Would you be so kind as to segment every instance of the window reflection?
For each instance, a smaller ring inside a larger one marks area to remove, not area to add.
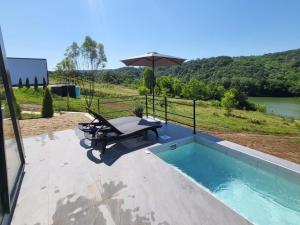
[[[18,173],[21,163],[18,147],[14,130],[10,111],[9,109],[4,87],[3,82],[3,75],[1,72],[0,79],[0,90],[1,106],[3,130],[4,143],[5,151],[6,163],[7,171],[8,183],[9,193],[11,193],[13,189]]]

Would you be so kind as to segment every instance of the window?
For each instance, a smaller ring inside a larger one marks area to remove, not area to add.
[[[16,203],[17,197],[17,193],[20,187],[24,168],[24,162],[23,147],[18,122],[17,115],[16,104],[11,85],[5,54],[4,45],[2,39],[1,29],[0,32],[0,225],[9,223],[13,209]]]

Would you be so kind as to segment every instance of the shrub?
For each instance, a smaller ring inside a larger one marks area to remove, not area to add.
[[[145,86],[140,86],[138,89],[139,94],[141,95],[145,95],[149,93],[149,89]]]
[[[160,100],[159,103],[160,107],[165,107],[167,103],[165,100]]]
[[[238,100],[237,102],[235,92],[233,89],[229,89],[231,90],[226,91],[223,98],[221,100],[221,105],[225,108],[226,112],[225,116],[226,115],[228,116],[231,115],[232,109],[236,107],[237,107],[238,103]]]
[[[194,99],[198,100],[200,99],[204,100],[206,95],[207,89],[206,84],[201,80],[199,80],[194,78],[192,79],[182,87],[182,93],[181,93],[184,98]]]
[[[47,86],[47,83],[45,77],[43,77],[43,89],[45,90]]]
[[[219,114],[215,112],[214,111],[212,115],[215,116],[217,116],[218,118]]]
[[[29,78],[26,78],[26,84],[25,84],[27,89],[31,88],[30,87],[30,85]]]
[[[13,104],[13,106],[15,110],[16,116],[18,119],[22,119],[21,108],[17,101],[15,96],[14,93],[15,92],[12,92]]]
[[[34,90],[37,91],[38,89],[38,81],[36,76],[34,79]]]
[[[255,105],[256,111],[257,111],[265,113],[267,109],[268,108],[264,105],[255,104],[257,105]]]
[[[18,88],[23,88],[22,78],[19,78]]]
[[[42,106],[42,117],[47,118],[48,118],[52,117],[54,113],[53,106],[53,102],[51,94],[49,89],[47,87],[45,90]]]
[[[215,107],[220,107],[221,105],[220,101],[216,100],[210,100],[210,104]]]
[[[249,121],[250,123],[260,125],[265,124],[266,121],[265,120],[261,120],[253,118],[249,119]]]
[[[224,87],[217,84],[211,83],[213,84],[208,84],[207,87],[206,99],[213,99],[218,100],[220,101],[222,97],[223,97],[225,92],[225,88]]]
[[[34,79],[34,85],[33,83],[34,87],[33,85],[35,91],[37,91],[39,87],[39,84],[36,76]]]
[[[133,110],[134,115],[136,115],[138,117],[142,118],[143,116],[144,107],[143,104],[140,103],[140,102],[136,102],[138,103],[135,103]]]
[[[254,103],[248,101],[248,99],[247,95],[243,92],[236,90],[238,89],[233,88],[229,90],[231,90],[234,93],[235,97],[235,98],[238,104],[237,104],[236,108],[244,110],[253,111],[257,110],[256,109],[256,107]]]

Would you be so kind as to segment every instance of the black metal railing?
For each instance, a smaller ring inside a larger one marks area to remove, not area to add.
[[[147,96],[146,94],[146,108],[146,116],[152,115],[154,117],[158,117],[164,119],[164,120],[166,124],[170,121],[185,125],[193,128],[193,132],[195,135],[196,131],[196,100],[190,100],[184,99],[174,98],[162,97],[164,98],[156,97],[154,98],[154,107],[153,108],[153,103],[149,105],[149,97],[151,97],[150,103],[153,102],[152,96]],[[177,112],[172,105],[181,105],[186,107],[190,107],[190,115],[188,115],[181,113]],[[155,107],[156,105],[157,107],[157,101],[158,101],[162,109]],[[190,122],[185,122],[181,120],[178,119],[178,117],[188,121]]]
[[[97,109],[98,113],[100,113],[104,115],[109,115],[106,117],[110,118],[114,118],[115,116],[124,115],[128,115],[132,114],[133,106],[133,105],[136,101],[140,101],[144,106],[144,97],[139,95],[135,95],[133,96],[129,96],[109,97],[105,97],[97,98]]]
[[[132,114],[133,104],[137,101],[144,105],[145,111],[146,116],[149,117],[149,114],[155,118],[159,118],[164,120],[166,124],[170,121],[184,125],[193,128],[193,133],[196,134],[196,100],[191,100],[174,98],[162,97],[155,97],[153,102],[152,96],[144,95],[146,96],[137,95],[133,96],[107,97],[97,98],[97,111],[102,114],[112,118],[116,115],[116,116]],[[180,105],[185,106],[185,113],[181,112],[176,105]]]

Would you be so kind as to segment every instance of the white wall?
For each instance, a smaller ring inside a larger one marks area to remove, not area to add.
[[[11,77],[12,85],[18,85],[20,77],[22,80],[23,85],[25,85],[26,79],[27,78],[29,78],[30,84],[34,84],[34,80],[36,76],[38,80],[39,85],[43,83],[43,77],[45,78],[46,82],[48,82],[47,78],[47,63],[46,59],[41,59],[19,58],[11,58],[7,58],[8,63],[8,67],[10,72]]]

